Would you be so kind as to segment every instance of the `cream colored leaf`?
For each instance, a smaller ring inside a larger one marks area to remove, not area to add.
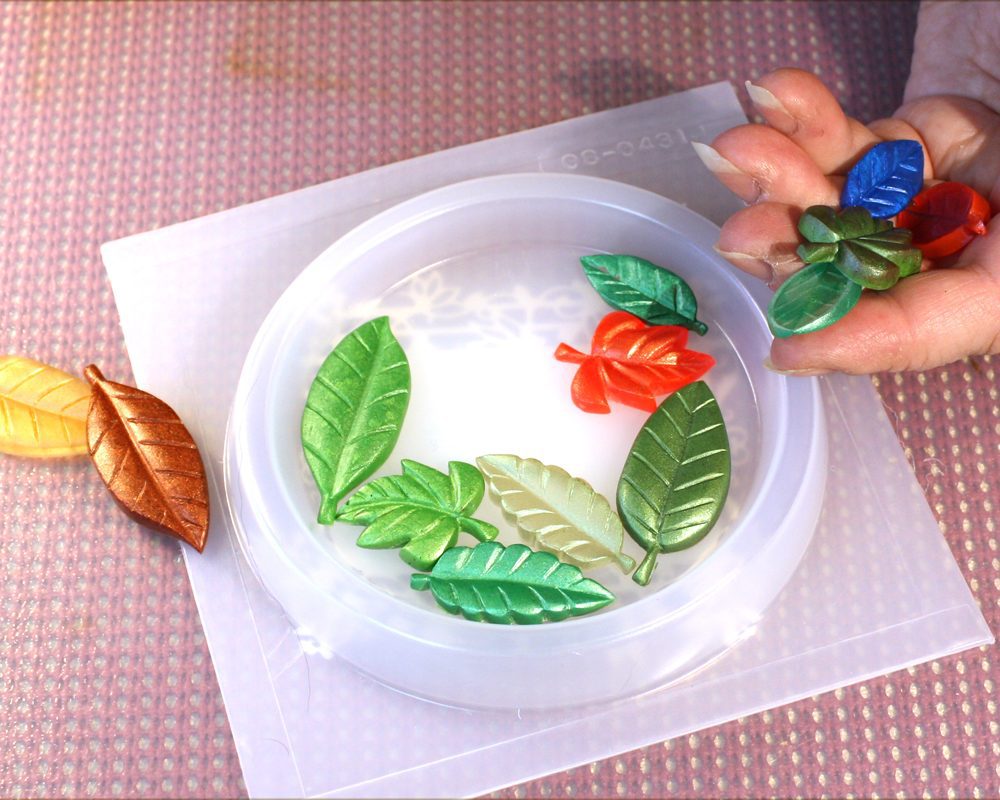
[[[60,370],[25,357],[3,355],[0,359],[0,452],[14,455],[38,457],[54,457],[87,454],[86,420],[92,391],[87,383]]]
[[[486,478],[491,498],[498,503],[508,521],[515,525],[525,541],[582,568],[595,567],[614,562],[627,574],[636,566],[634,560],[621,552],[624,536],[624,529],[618,516],[608,501],[584,480],[573,477],[559,467],[545,465],[534,459],[524,459],[511,455],[487,455],[477,459],[477,463]]]

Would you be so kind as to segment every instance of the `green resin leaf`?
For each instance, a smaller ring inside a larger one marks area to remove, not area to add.
[[[573,477],[559,467],[545,465],[534,459],[524,459],[511,455],[488,455],[477,459],[478,466],[487,480],[491,498],[500,505],[506,519],[515,525],[525,541],[583,569],[614,563],[627,575],[635,566],[635,561],[621,552],[624,536],[624,529],[618,516],[609,502],[584,480]]]
[[[730,448],[725,426],[717,401],[706,383],[697,381],[668,396],[640,430],[623,468],[617,491],[618,510],[627,531],[648,553],[632,579],[641,585],[649,584],[657,555],[690,547],[704,538],[717,521],[728,493],[731,469]]]
[[[587,278],[604,300],[614,308],[626,311],[654,325],[680,325],[703,335],[707,332],[707,326],[697,319],[697,300],[689,285],[681,278],[668,270],[643,259],[629,255],[611,255],[599,254],[582,257],[581,261]]]
[[[833,262],[844,275],[863,287],[876,290],[890,289],[900,278],[909,276],[919,271],[921,260],[920,250],[911,246],[911,231],[892,227],[889,221],[872,217],[867,209],[860,207],[850,207],[837,212],[827,206],[814,206],[807,209],[800,218],[798,228],[808,242],[799,246],[796,252],[806,263]]]
[[[516,544],[506,547],[493,541],[471,547],[454,547],[443,554],[430,574],[416,574],[411,577],[411,588],[418,590],[430,589],[439,605],[450,613],[461,614],[469,620],[508,624],[532,624],[563,619],[596,611],[614,601],[614,595],[599,583],[585,577],[577,567],[562,563],[552,554],[534,552],[524,545]]]
[[[306,459],[322,497],[319,519],[320,524],[332,524],[341,499],[378,469],[389,456],[398,439],[410,395],[410,372],[406,356],[390,329],[387,317],[379,317],[361,325],[345,337],[323,362],[309,390],[301,426],[303,447]]]
[[[494,539],[498,533],[497,527],[470,516],[478,509],[485,492],[484,478],[475,467],[463,462],[450,462],[448,475],[414,461],[402,460],[403,475],[380,478],[365,485],[352,496],[337,515],[337,520],[367,526],[357,541],[358,546],[374,549],[403,547],[399,556],[408,564],[418,569],[430,569],[442,554],[456,543],[459,533],[464,530],[483,542]]]
[[[790,276],[779,288],[772,298],[767,311],[768,324],[775,337],[784,338],[825,328],[840,319],[856,305],[862,293],[862,287],[848,278],[830,262],[810,264]]]

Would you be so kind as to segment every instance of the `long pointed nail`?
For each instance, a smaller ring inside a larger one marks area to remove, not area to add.
[[[807,368],[801,369],[783,369],[776,366],[772,361],[770,357],[766,357],[763,362],[763,366],[767,369],[778,374],[788,376],[807,377],[828,374],[830,370],[824,369]]]
[[[724,258],[743,270],[768,283],[775,279],[774,270],[767,261],[752,255],[740,252],[723,250],[714,244],[713,250]]]
[[[745,84],[746,91],[753,104],[772,127],[787,135],[794,133],[798,126],[798,122],[781,102],[771,91],[748,80]]]
[[[753,203],[761,196],[761,186],[757,181],[719,153],[715,148],[701,142],[691,141],[691,145],[701,161],[724,185],[746,202]]]

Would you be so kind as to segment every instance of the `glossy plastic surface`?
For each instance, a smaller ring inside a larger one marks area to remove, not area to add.
[[[825,436],[816,383],[780,377],[762,367],[770,339],[759,303],[712,250],[717,229],[697,215],[659,196],[623,184],[578,176],[510,175],[453,185],[400,204],[352,231],[315,260],[283,294],[261,327],[241,374],[227,436],[227,488],[246,552],[266,585],[294,620],[324,645],[380,680],[405,691],[452,704],[501,707],[556,707],[624,697],[680,677],[736,643],[787,580],[810,538],[824,493]],[[587,479],[606,496],[613,495],[626,455],[647,414],[626,409],[601,417],[576,411],[550,356],[559,341],[585,338],[607,311],[579,268],[579,257],[603,249],[654,259],[686,279],[700,300],[699,312],[710,328],[697,344],[719,362],[708,377],[737,445],[735,479],[721,522],[700,544],[661,561],[649,590],[612,571],[605,580],[619,602],[583,619],[529,629],[473,625],[441,614],[426,594],[410,592],[406,568],[395,556],[354,547],[352,529],[315,525],[311,482],[294,436],[306,393],[317,366],[344,333],[375,314],[386,314],[410,361],[413,383],[410,409],[394,454],[435,466],[492,452],[525,451]],[[651,649],[660,655],[638,673],[631,664]]]

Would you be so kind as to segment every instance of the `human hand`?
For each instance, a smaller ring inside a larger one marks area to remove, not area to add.
[[[925,153],[925,180],[954,180],[970,185],[989,200],[994,213],[1000,211],[1000,7],[989,3],[925,3],[920,10],[913,62],[903,104],[891,118],[866,125],[846,117],[838,102],[817,77],[796,69],[780,69],[747,86],[752,101],[768,124],[741,126],[721,134],[710,146],[695,146],[706,165],[725,185],[751,205],[732,216],[724,225],[716,249],[733,264],[775,286],[803,265],[794,251],[800,240],[795,226],[803,209],[814,204],[837,206],[846,171],[875,143],[889,139],[913,139],[922,143]],[[855,373],[931,368],[974,354],[1000,353],[1000,224],[994,218],[986,236],[978,237],[961,253],[882,292],[865,292],[855,308],[835,324],[823,330],[774,341],[769,361],[776,370],[797,374],[816,374],[828,371]]]

